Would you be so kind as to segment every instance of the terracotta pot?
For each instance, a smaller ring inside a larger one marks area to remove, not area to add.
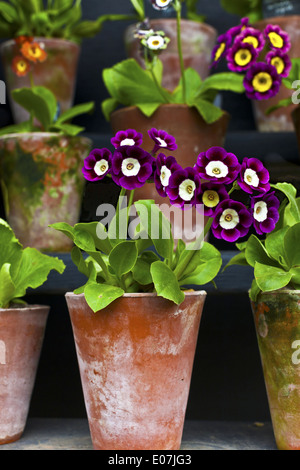
[[[36,41],[44,44],[48,56],[45,62],[34,64],[32,69],[33,73],[33,80],[35,85],[44,86],[51,90],[56,97],[62,112],[72,107],[73,103],[76,85],[77,68],[80,51],[80,46],[73,42],[62,39],[54,38],[36,38]],[[9,94],[10,102],[14,120],[17,123],[22,122],[28,119],[28,113],[11,99],[11,91],[17,88],[26,87],[30,87],[30,80],[29,75],[22,77],[18,77],[12,69],[12,61],[15,56],[20,55],[18,47],[13,40],[4,42],[1,46],[1,56],[4,68],[5,80]]]
[[[31,133],[27,134],[13,134],[0,137],[0,176],[6,215],[7,221],[24,247],[31,246],[44,251],[65,252],[71,250],[73,244],[58,232],[47,226],[52,223],[63,221],[72,225],[79,221],[84,187],[85,182],[81,170],[84,159],[91,147],[91,140],[80,137],[69,137],[53,133]]]
[[[179,306],[153,294],[126,294],[95,315],[88,306],[83,295],[66,294],[74,335],[87,413],[94,450],[175,450],[180,448],[198,332],[202,310],[206,295],[204,291],[187,293],[184,303]]]
[[[48,315],[49,311],[49,307],[45,306],[32,305],[25,308],[0,309],[0,444],[6,444],[18,440],[21,436],[26,425],[27,417],[32,393],[34,385]]]
[[[292,93],[296,90],[288,90],[282,83],[279,93],[274,97],[268,100],[253,101],[253,108],[257,129],[262,132],[274,132],[278,131],[287,132],[294,131],[291,113],[297,105],[292,104]],[[300,15],[296,15],[292,16],[286,16],[269,18],[261,20],[253,25],[262,32],[268,24],[278,25],[289,34],[291,42],[291,48],[289,52],[289,58],[295,58],[300,57]],[[275,105],[280,101],[291,97],[291,106],[280,108],[269,115],[265,115],[266,110],[270,107]]]
[[[300,312],[299,308],[300,298],[300,291],[281,290],[260,295],[257,303],[251,303],[255,319],[255,324],[267,392],[275,439],[279,450],[300,450]]]
[[[153,142],[147,132],[153,127],[159,129],[163,129],[170,134],[175,137],[178,148],[176,151],[167,153],[173,155],[182,167],[194,167],[199,153],[205,151],[213,146],[224,146],[226,134],[230,117],[226,112],[219,120],[212,124],[207,124],[200,115],[195,108],[191,108],[183,104],[167,104],[159,107],[150,119],[145,116],[135,107],[127,107],[116,111],[111,114],[111,124],[113,133],[131,128],[135,129],[143,134],[143,148],[150,152],[153,148]],[[186,221],[182,221],[184,216],[182,210],[173,206],[172,209],[174,216],[172,220],[174,234],[183,232],[183,241],[189,242],[195,239],[194,234],[201,233],[201,227],[204,223],[203,219],[195,209],[185,212]],[[135,190],[135,200],[144,199],[153,199],[157,204],[161,205],[162,212],[170,219],[170,215],[167,202],[167,198],[160,197],[157,192],[154,184],[149,183],[143,187]]]
[[[211,56],[212,50],[216,43],[217,35],[217,31],[209,25],[189,20],[182,20],[181,27],[181,32],[183,57],[185,68],[192,67],[198,72],[202,79],[206,78],[210,72]],[[153,30],[160,31],[164,31],[167,37],[171,39],[166,50],[160,54],[160,58],[163,64],[164,69],[162,85],[166,88],[172,90],[177,86],[181,75],[178,55],[177,42],[177,30],[176,19],[158,19],[149,21]],[[125,44],[127,51],[127,55],[134,58],[139,62],[141,66],[145,65],[140,50],[140,41],[133,36],[136,25],[132,25],[125,31]]]

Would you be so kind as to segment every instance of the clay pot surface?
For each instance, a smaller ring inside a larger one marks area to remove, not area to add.
[[[36,305],[32,305],[25,308],[20,308],[0,309],[0,444],[6,444],[18,440],[24,432],[32,393],[33,389],[49,311],[49,307]]]
[[[291,114],[297,105],[292,103],[292,95],[295,90],[290,90],[282,84],[278,94],[271,99],[258,101],[258,100],[253,101],[253,108],[257,129],[262,132],[290,132],[294,130]],[[268,24],[278,25],[289,34],[291,42],[291,48],[288,54],[291,59],[300,57],[300,15],[293,15],[289,16],[285,16],[268,18],[258,21],[253,26],[261,31],[265,29]],[[280,100],[291,98],[291,105],[286,107],[282,107],[268,115],[264,114],[269,107],[276,105]]]
[[[211,26],[204,23],[183,19],[181,22],[181,32],[183,59],[185,68],[192,67],[197,71],[203,80],[208,76],[210,72],[211,56],[212,50],[216,43],[217,35],[217,31]],[[157,31],[164,31],[166,35],[170,40],[167,49],[162,52],[159,57],[163,64],[164,70],[162,84],[166,89],[173,90],[178,85],[181,75],[177,44],[177,28],[176,19],[156,19],[150,21],[151,28]],[[125,31],[125,43],[128,56],[136,59],[141,66],[145,66],[140,49],[140,41],[132,36],[136,25],[132,25]]]
[[[73,225],[79,221],[84,187],[85,183],[82,173],[83,160],[87,155],[91,147],[91,140],[81,137],[70,137],[52,133],[29,133],[27,134],[10,134],[0,138],[0,176],[7,221],[24,247],[31,246],[43,251],[66,252],[71,250],[73,243],[60,233],[48,227],[49,224],[63,221]]]
[[[86,407],[94,450],[175,450],[180,448],[200,319],[206,295],[204,291],[187,293],[185,301],[179,306],[154,294],[126,294],[101,311],[93,313],[87,304],[83,295],[66,294],[73,330]]]
[[[44,86],[54,93],[58,101],[61,112],[66,110],[73,106],[76,85],[77,69],[80,51],[80,46],[73,42],[58,38],[34,38],[37,42],[43,44],[44,48],[48,55],[44,62],[33,64],[32,71],[33,81],[36,86]],[[11,91],[17,88],[27,87],[31,87],[29,75],[22,77],[18,77],[12,69],[12,62],[14,57],[20,55],[19,48],[13,39],[2,43],[0,51],[4,68],[5,80],[9,94],[10,103],[14,120],[17,123],[27,120],[29,115],[25,110],[11,99]]]
[[[252,304],[259,347],[274,433],[278,450],[300,450],[300,312],[299,308],[300,298],[300,291],[280,290],[260,295],[257,302]]]

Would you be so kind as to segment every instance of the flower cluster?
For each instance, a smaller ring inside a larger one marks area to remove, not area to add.
[[[243,18],[238,26],[229,29],[226,33],[218,37],[217,44],[212,53],[212,65],[218,64],[222,57],[226,58],[228,68],[234,72],[245,72],[244,85],[246,94],[248,98],[257,100],[268,99],[276,95],[278,92],[283,78],[288,76],[291,68],[291,61],[288,54],[291,45],[288,34],[278,26],[269,24],[263,32],[256,29],[249,25],[248,18]]]
[[[143,138],[141,134],[132,129],[118,132],[111,140],[114,150],[113,154],[108,148],[100,149],[94,149],[84,161],[83,174],[88,181],[98,181],[109,175],[116,184],[128,190],[133,190],[142,186],[147,182],[154,182],[159,196],[168,197],[171,205],[179,206],[182,210],[194,207],[206,216],[212,218],[212,231],[215,237],[234,242],[247,234],[252,226],[258,234],[269,233],[274,229],[279,217],[279,201],[272,191],[270,193],[269,173],[260,160],[253,158],[245,158],[241,164],[236,156],[220,147],[212,147],[205,152],[199,153],[194,167],[183,168],[177,162],[175,157],[161,152],[168,151],[172,152],[177,149],[175,139],[164,131],[153,128],[147,132],[154,143],[152,152],[147,152],[141,148]],[[239,189],[249,200],[248,204],[232,199],[230,194]]]
[[[20,36],[15,39],[15,43],[16,43],[19,49],[19,53],[13,59],[12,64],[12,68],[14,72],[18,77],[26,76],[29,72],[31,68],[31,65],[40,62],[44,62],[47,58],[47,54],[42,43],[35,42],[33,37],[25,36]]]

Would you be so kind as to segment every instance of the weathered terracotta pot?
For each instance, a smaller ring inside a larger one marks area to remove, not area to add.
[[[300,312],[299,308],[300,300],[300,291],[281,290],[260,295],[257,303],[251,303],[254,315],[258,341],[268,398],[274,433],[278,449],[283,450],[300,450]]]
[[[282,83],[279,93],[274,97],[268,100],[253,101],[253,108],[257,129],[262,132],[275,132],[279,131],[286,132],[294,131],[291,113],[296,107],[292,102],[292,93],[296,90],[288,90]],[[291,48],[289,52],[289,58],[295,58],[300,57],[300,15],[295,15],[291,16],[286,16],[269,18],[261,20],[253,25],[262,32],[268,24],[278,25],[289,34],[291,42]],[[268,108],[275,105],[280,101],[291,97],[291,106],[280,108],[269,115],[264,114]]]
[[[46,53],[48,54],[46,61],[34,64],[32,71],[34,84],[38,86],[44,86],[51,90],[56,97],[62,112],[72,107],[75,93],[78,61],[80,52],[80,46],[73,42],[57,38],[35,38],[37,42],[44,44]],[[19,48],[13,39],[2,43],[0,51],[4,69],[5,77],[13,118],[16,123],[22,122],[28,119],[28,113],[11,99],[11,91],[17,88],[26,87],[30,87],[30,76],[18,77],[12,69],[12,61],[15,56],[20,55]]]
[[[7,221],[24,247],[31,246],[44,251],[64,252],[70,251],[73,245],[71,241],[65,239],[63,235],[48,227],[48,225],[62,220],[72,225],[79,221],[84,186],[85,182],[81,170],[84,159],[91,147],[91,140],[80,137],[69,137],[53,133],[8,134],[0,138],[0,176],[6,215]]]
[[[143,136],[143,148],[150,153],[153,148],[153,142],[147,133],[152,127],[164,130],[176,138],[178,149],[173,152],[168,152],[167,155],[172,154],[182,167],[194,167],[199,153],[207,150],[213,146],[224,146],[226,134],[230,117],[225,111],[223,115],[217,122],[208,125],[195,109],[183,104],[167,104],[159,107],[155,113],[149,119],[145,116],[135,107],[126,107],[113,112],[111,115],[111,126],[114,134],[120,130],[125,130],[131,128],[141,132]],[[187,213],[185,222],[181,221],[183,217],[182,210],[173,206],[172,209],[174,216],[172,223],[174,228],[173,232],[179,233],[183,228],[183,241],[188,242],[194,239],[194,234],[201,232],[201,223],[203,226],[203,218],[199,222],[199,215],[195,209],[191,210],[192,215],[189,221]],[[169,218],[169,211],[167,205],[167,198],[160,197],[157,192],[154,184],[149,183],[135,190],[135,201],[142,199],[152,199],[159,205],[166,205],[161,207],[162,212]]]
[[[42,346],[49,309],[47,306],[32,305],[25,308],[0,309],[0,444],[6,444],[18,440],[23,433],[26,423],[33,389]]]
[[[198,72],[202,79],[206,78],[210,72],[211,56],[212,50],[216,43],[217,36],[217,32],[212,26],[202,23],[183,19],[181,23],[181,29],[182,49],[185,68],[192,67]],[[177,30],[176,19],[156,19],[150,21],[151,28],[157,31],[164,31],[166,35],[171,40],[166,50],[160,54],[160,60],[162,61],[164,69],[162,84],[165,88],[172,90],[177,86],[181,75],[177,44]],[[125,43],[127,51],[127,56],[135,58],[143,67],[144,63],[140,50],[140,41],[133,36],[135,25],[132,25],[126,29],[125,36]]]
[[[126,294],[98,313],[93,313],[87,304],[83,295],[66,294],[74,335],[83,390],[93,446],[95,450],[175,450],[180,448],[198,332],[202,310],[206,296],[205,291],[187,293],[185,301],[179,306],[154,294]]]

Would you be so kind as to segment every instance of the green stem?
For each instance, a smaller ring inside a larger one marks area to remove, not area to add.
[[[186,85],[185,76],[184,72],[185,72],[183,57],[182,49],[181,30],[181,13],[182,7],[180,1],[175,3],[174,7],[176,11],[177,25],[177,42],[178,52],[180,64],[181,74],[182,84],[182,88],[183,100],[185,104],[186,102]]]
[[[34,81],[32,71],[29,72],[29,75],[30,85],[32,89],[35,85],[34,86]]]

